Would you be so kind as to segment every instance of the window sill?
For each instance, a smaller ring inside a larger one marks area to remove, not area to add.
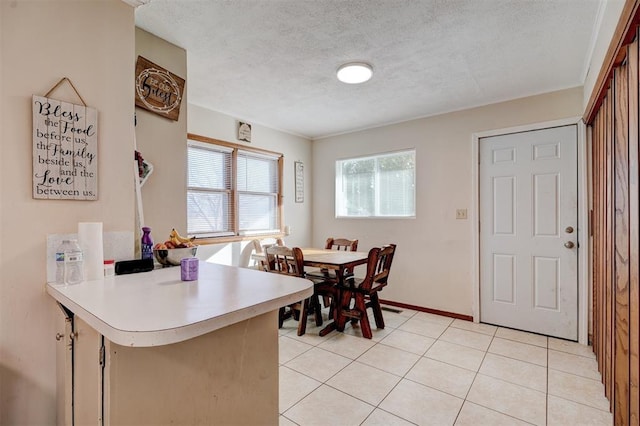
[[[249,241],[256,239],[277,238],[284,238],[286,234],[282,233],[276,233],[274,234],[267,234],[235,236],[209,237],[204,237],[200,238],[196,237],[193,241],[194,244],[199,245],[208,245],[230,243],[234,242]]]

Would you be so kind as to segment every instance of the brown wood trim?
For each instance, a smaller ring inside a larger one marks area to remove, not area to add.
[[[239,230],[239,198],[237,184],[238,186],[238,181],[237,176],[238,168],[237,164],[238,158],[238,149],[233,149],[232,153],[231,176],[231,198],[230,203],[232,207],[231,215],[230,219],[233,231],[237,234]]]
[[[195,237],[194,244],[199,245],[223,244],[228,243],[244,241],[248,241],[256,239],[260,239],[271,238],[275,239],[284,237],[284,234],[280,233],[275,234],[271,234],[244,236],[234,236],[212,237]]]
[[[226,147],[232,149],[232,179],[231,204],[233,207],[230,219],[234,232],[238,232],[239,227],[238,206],[239,202],[236,179],[238,150],[269,155],[277,157],[278,171],[278,197],[277,201],[278,217],[278,226],[280,231],[284,231],[284,208],[283,204],[284,172],[284,154],[277,152],[248,146],[212,138],[191,133],[187,133],[187,139],[189,140],[212,144]],[[199,244],[205,245],[225,243],[264,238],[284,238],[284,233],[276,233],[278,234],[243,236],[238,235],[222,237],[196,237]]]
[[[284,158],[280,157],[278,161],[278,174],[279,178],[278,181],[278,196],[277,200],[278,206],[278,216],[279,230],[284,231],[285,222],[284,213]]]
[[[640,296],[639,292],[640,266],[640,199],[639,180],[640,176],[639,165],[639,101],[640,57],[639,53],[640,43],[637,36],[635,41],[629,47],[628,63],[629,101],[629,117],[628,134],[629,148],[628,152],[629,176],[629,188],[628,193],[629,205],[629,352],[629,424],[640,424],[640,392],[639,388],[640,374],[640,331],[639,326],[640,316],[639,312]]]
[[[614,423],[618,425],[624,425],[629,424],[629,317],[629,218],[628,201],[628,83],[628,72],[626,63],[614,68],[614,90],[615,96],[614,131],[613,192],[614,208],[613,223],[614,229],[613,250],[614,258],[614,279],[612,291],[613,317],[613,331],[612,335],[613,353],[612,365],[613,381]]]
[[[613,389],[612,369],[613,355],[613,335],[614,331],[613,318],[613,304],[614,298],[613,290],[614,282],[613,278],[614,270],[613,233],[614,228],[613,219],[613,154],[614,122],[614,93],[613,86],[610,86],[605,97],[607,111],[606,116],[608,121],[606,123],[605,158],[605,224],[604,228],[605,234],[605,245],[604,249],[605,259],[605,320],[605,365],[604,369],[605,385],[605,394],[609,400],[611,409]]]
[[[613,74],[613,70],[624,58],[620,58],[620,53],[626,50],[623,48],[634,39],[636,30],[636,27],[640,21],[640,14],[638,13],[640,6],[640,0],[626,0],[619,20],[605,57],[588,102],[583,116],[585,123],[591,124],[607,92]]]
[[[428,313],[459,319],[469,321],[473,321],[473,316],[461,314],[424,307],[387,300],[380,299],[380,303],[401,308],[409,309],[418,311]]]
[[[230,142],[199,135],[190,133],[187,134],[187,139],[206,143],[210,143],[218,145],[225,146],[229,148],[238,149],[246,151],[271,155],[283,157],[282,153],[277,152],[240,144]]]

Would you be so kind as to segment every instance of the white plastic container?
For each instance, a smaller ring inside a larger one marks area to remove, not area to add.
[[[107,260],[104,260],[104,276],[107,277],[111,277],[115,276],[115,261],[111,259]]]

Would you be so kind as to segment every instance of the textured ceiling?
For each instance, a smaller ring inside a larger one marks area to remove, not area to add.
[[[136,25],[187,50],[188,71],[187,82],[189,102],[248,121],[312,138],[352,131],[582,85],[584,80],[603,0],[153,0],[136,8]],[[359,85],[342,84],[334,77],[338,66],[352,60],[372,63],[375,75],[369,82]]]

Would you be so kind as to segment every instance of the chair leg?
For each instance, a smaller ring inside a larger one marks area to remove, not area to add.
[[[315,318],[316,326],[320,326],[323,324],[322,313],[320,303],[319,296],[315,295],[313,295],[311,299],[311,300],[313,307]]]
[[[381,308],[377,292],[370,295],[371,308],[373,310],[375,322],[378,329],[384,329],[385,326]]]
[[[341,332],[345,330],[344,329],[346,324],[346,316],[342,315],[342,310],[348,310],[349,308],[352,296],[352,292],[347,290],[342,290],[334,302],[335,309],[334,316],[336,324],[336,329]]]
[[[299,337],[305,334],[306,330],[307,314],[309,304],[309,300],[308,298],[301,302],[301,309],[299,313],[299,318],[298,329],[297,333]]]
[[[355,301],[355,305],[354,309],[360,314],[360,327],[362,331],[363,337],[368,339],[372,339],[372,333],[366,309],[366,303],[363,294],[356,294]]]
[[[323,303],[324,307],[331,307],[331,300],[329,296],[323,296]]]
[[[282,328],[284,322],[285,312],[285,307],[281,307],[279,310],[279,319],[278,317],[279,324],[279,328]]]

